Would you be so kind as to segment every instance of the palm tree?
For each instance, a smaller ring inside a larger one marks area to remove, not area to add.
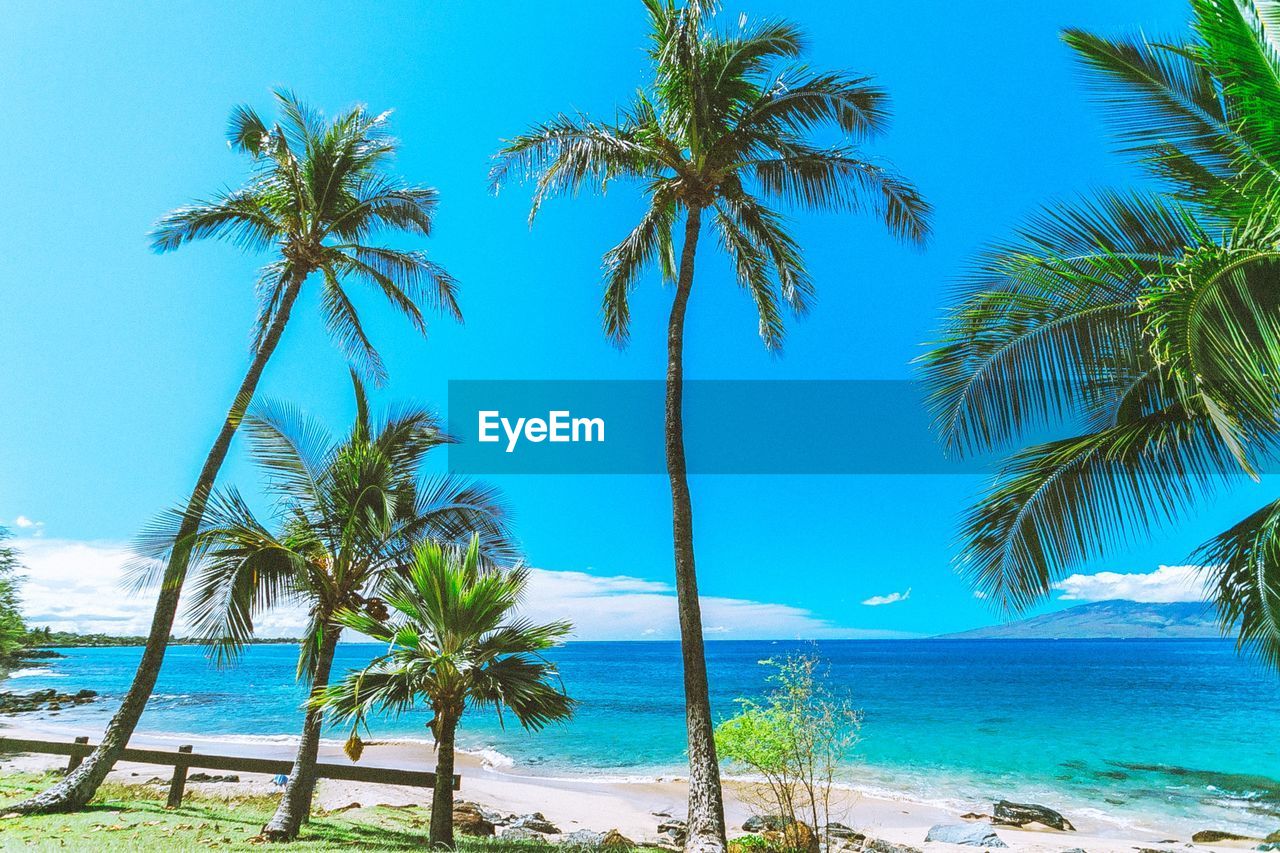
[[[1018,448],[964,522],[965,553],[960,564],[973,584],[1008,614],[1041,602],[1070,568],[1185,516],[1205,497],[1251,478],[1276,456],[1280,367],[1280,141],[1280,53],[1276,52],[1279,3],[1193,0],[1193,34],[1181,40],[1111,39],[1071,29],[1064,36],[1091,72],[1091,81],[1115,121],[1122,143],[1158,181],[1152,190],[1107,193],[1043,211],[1013,239],[984,254],[923,365],[940,434],[957,453],[996,449],[1048,428],[1084,428],[1079,435]],[[1223,627],[1280,667],[1280,503],[1273,502],[1198,550]]]
[[[186,542],[198,528],[220,468],[305,283],[315,275],[320,281],[323,316],[331,333],[356,364],[376,379],[385,371],[348,294],[347,287],[357,281],[378,291],[421,332],[425,332],[424,307],[431,307],[460,320],[456,281],[422,253],[371,245],[368,239],[383,230],[429,236],[437,197],[434,189],[404,184],[384,170],[398,145],[387,133],[387,113],[374,115],[357,106],[328,121],[286,91],[275,93],[282,122],[269,125],[249,106],[233,110],[228,137],[233,148],[251,157],[253,174],[245,186],[175,210],[161,219],[152,233],[152,247],[163,253],[204,237],[223,238],[245,249],[270,250],[275,257],[264,268],[257,287],[260,303],[250,366],[206,458],[184,511],[179,543]],[[126,745],[151,694],[165,654],[189,561],[189,549],[180,543],[167,562],[144,652],[134,680],[94,752],[74,771],[48,791],[5,809],[25,813],[74,810],[88,802]]]
[[[428,452],[448,440],[431,414],[420,409],[401,412],[376,425],[370,418],[361,381],[353,375],[357,404],[357,421],[341,444],[327,437],[324,430],[286,407],[265,407],[248,421],[255,459],[272,476],[270,492],[275,498],[280,523],[275,531],[259,520],[234,488],[215,494],[205,514],[204,525],[192,544],[193,573],[187,613],[194,635],[208,641],[218,659],[235,658],[252,635],[255,616],[283,603],[305,606],[309,617],[299,656],[298,677],[310,685],[311,696],[318,699],[326,688],[342,626],[334,616],[341,609],[353,609],[384,619],[387,607],[378,596],[384,578],[410,561],[412,545],[425,540],[463,545],[475,535],[486,559],[514,558],[502,506],[494,491],[447,476],[424,480],[418,474]],[[292,840],[310,811],[322,721],[322,709],[309,702],[295,762],[276,813],[261,834],[272,840]],[[162,534],[156,544],[167,549],[174,540]]]
[[[456,729],[467,707],[508,709],[527,731],[570,717],[575,702],[553,683],[557,670],[542,654],[573,630],[567,622],[536,624],[513,616],[528,586],[528,572],[522,567],[485,569],[481,564],[479,538],[472,538],[465,550],[427,542],[415,546],[412,563],[387,578],[383,595],[393,615],[381,618],[367,610],[343,609],[336,617],[341,624],[388,645],[388,650],[359,672],[353,672],[327,690],[320,703],[330,709],[335,719],[353,725],[347,751],[357,759],[362,748],[358,730],[372,713],[400,714],[412,709],[420,699],[430,703],[432,714],[428,724],[436,744],[437,759],[430,828],[430,846],[453,848],[452,789]]]
[[[887,96],[866,77],[840,73],[817,73],[795,63],[805,52],[805,38],[795,26],[784,21],[742,22],[734,28],[717,27],[713,2],[690,0],[679,9],[673,0],[645,0],[651,26],[652,81],[611,124],[563,114],[508,142],[500,153],[490,179],[495,189],[513,177],[536,181],[531,219],[546,198],[591,189],[603,192],[616,178],[637,181],[649,203],[635,229],[605,255],[604,330],[614,343],[625,346],[629,335],[628,295],[645,269],[656,261],[663,279],[676,284],[667,330],[665,449],[672,498],[675,569],[682,642],[690,770],[688,851],[726,848],[723,811],[708,694],[682,425],[684,321],[693,282],[695,261],[705,216],[730,260],[737,282],[755,301],[764,346],[778,351],[785,335],[785,311],[802,316],[815,293],[798,244],[774,204],[803,209],[873,210],[896,236],[919,243],[927,237],[929,207],[909,182],[887,166],[867,158],[856,144],[880,132],[888,122]],[[833,129],[844,141],[822,147],[810,137],[818,129]],[[683,215],[683,240],[678,259],[674,236]]]

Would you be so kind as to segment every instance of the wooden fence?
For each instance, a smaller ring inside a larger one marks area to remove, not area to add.
[[[175,752],[153,749],[125,748],[119,757],[120,761],[168,766],[174,767],[169,789],[167,806],[174,808],[181,806],[189,768],[280,775],[288,775],[294,762],[287,760],[195,753],[191,745],[181,745]],[[320,778],[369,783],[435,788],[436,774],[432,772],[318,762],[317,774]],[[77,737],[73,743],[0,737],[0,753],[33,753],[69,756],[67,771],[73,770],[97,747],[85,737]],[[460,789],[460,777],[455,775],[452,780],[453,790]]]

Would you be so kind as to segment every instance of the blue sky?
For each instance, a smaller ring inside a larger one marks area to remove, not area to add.
[[[426,343],[372,299],[362,304],[393,378],[376,399],[444,404],[447,379],[655,379],[663,374],[665,315],[671,295],[650,278],[635,296],[633,345],[620,353],[603,340],[598,311],[601,254],[625,233],[641,207],[633,191],[547,205],[533,231],[526,226],[527,192],[487,193],[485,173],[498,141],[559,110],[581,110],[605,117],[644,80],[644,18],[638,1],[594,4],[490,3],[278,4],[213,8],[195,3],[11,4],[0,37],[0,83],[9,131],[0,136],[5,201],[0,216],[5,309],[0,314],[4,406],[0,411],[0,520],[31,522],[17,533],[65,543],[120,543],[186,491],[246,364],[255,271],[263,259],[214,242],[158,257],[146,248],[147,228],[165,210],[243,178],[245,164],[222,141],[229,110],[241,101],[269,111],[271,88],[285,85],[329,112],[357,101],[394,112],[394,130],[404,143],[397,171],[441,190],[438,233],[425,247],[462,281],[465,327],[437,320]],[[873,148],[913,178],[936,207],[935,238],[925,253],[897,246],[874,221],[845,215],[795,217],[821,295],[812,317],[793,327],[785,358],[769,357],[758,342],[751,306],[714,252],[703,254],[688,324],[687,374],[701,379],[904,379],[967,257],[1046,201],[1135,179],[1111,148],[1058,31],[1069,24],[1104,31],[1181,32],[1188,14],[1182,1],[892,3],[753,0],[726,10],[791,17],[809,30],[814,66],[872,73],[893,95],[895,121]],[[796,608],[824,627],[933,633],[990,622],[993,617],[952,572],[955,520],[981,482],[969,477],[721,477],[694,481],[700,578],[704,595]],[[530,562],[545,569],[626,578],[653,592],[671,576],[669,501],[663,477],[498,477],[513,506]],[[339,429],[352,414],[346,371],[305,297],[262,385],[265,396],[290,399]],[[1143,573],[1183,561],[1193,545],[1266,499],[1267,484],[1234,494],[1162,538],[1082,569]],[[258,477],[237,451],[222,478],[251,491]],[[909,597],[881,607],[861,602],[909,590]]]

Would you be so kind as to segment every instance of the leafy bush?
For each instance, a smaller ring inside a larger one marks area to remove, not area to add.
[[[776,670],[769,678],[771,687],[763,700],[739,699],[740,713],[718,724],[714,735],[720,760],[743,768],[763,780],[758,790],[764,807],[781,816],[787,824],[804,823],[815,833],[780,833],[781,846],[794,846],[802,837],[816,843],[818,830],[830,822],[832,789],[843,766],[847,764],[858,741],[863,713],[853,708],[848,698],[837,693],[829,684],[828,672],[817,653],[802,653],[760,662]],[[771,839],[759,838],[766,848],[780,845]]]

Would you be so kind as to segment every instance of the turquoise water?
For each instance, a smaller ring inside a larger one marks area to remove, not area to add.
[[[816,647],[830,661],[832,676],[866,713],[858,760],[847,773],[850,784],[872,791],[894,791],[913,799],[970,807],[1001,797],[1036,799],[1072,815],[1171,831],[1211,827],[1270,832],[1280,827],[1280,679],[1236,655],[1230,643],[1216,640],[927,641],[824,641]],[[459,738],[515,773],[649,777],[683,773],[683,725],[678,646],[673,643],[574,643],[555,651],[566,689],[582,703],[574,721],[535,735],[501,727],[493,714],[469,712]],[[297,730],[302,690],[292,682],[297,651],[285,646],[257,646],[233,669],[212,668],[197,647],[172,647],[141,731],[229,736],[288,736]],[[0,689],[93,688],[108,698],[56,718],[82,725],[103,724],[127,685],[140,652],[139,648],[67,650],[67,656],[18,673]],[[764,687],[762,659],[791,648],[812,648],[811,644],[728,641],[707,644],[716,715],[730,714],[736,697],[760,695]],[[427,738],[425,712],[377,722],[373,735]],[[376,646],[340,646],[336,670],[359,666],[376,652]]]

